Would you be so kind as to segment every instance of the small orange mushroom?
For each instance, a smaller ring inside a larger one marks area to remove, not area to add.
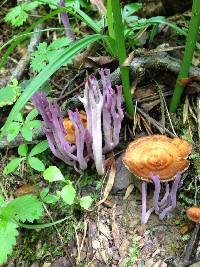
[[[63,124],[66,131],[66,137],[65,135],[66,140],[73,144],[77,143],[76,142],[75,132],[75,128],[73,122],[67,117],[66,116],[63,120]],[[79,112],[81,121],[85,129],[87,126],[87,120],[86,115],[84,111],[81,111]]]
[[[200,207],[193,206],[193,207],[188,208],[186,214],[187,212],[187,217],[192,221],[196,223],[200,223]]]
[[[142,223],[146,223],[152,211],[155,210],[161,220],[173,209],[176,207],[176,193],[182,184],[181,175],[189,166],[189,162],[187,158],[192,149],[192,145],[180,138],[169,138],[164,135],[154,135],[140,138],[130,143],[123,158],[123,161],[125,165],[129,170],[131,172],[142,181],[142,217],[141,219]],[[155,186],[154,197],[154,207],[146,211],[147,182],[153,182]],[[166,187],[164,197],[160,200],[159,200],[161,189],[161,182],[166,183]],[[168,182],[173,181],[171,188]]]
[[[126,167],[136,176],[142,180],[147,181],[151,181],[151,173],[159,176],[161,182],[166,182],[170,181],[174,179],[178,171],[183,172],[187,169],[189,165],[189,161],[187,159],[188,155],[190,154],[193,146],[186,141],[182,139],[178,138],[169,138],[163,135],[153,135],[151,136],[143,137],[136,140],[130,143],[126,151],[124,156],[123,161]]]

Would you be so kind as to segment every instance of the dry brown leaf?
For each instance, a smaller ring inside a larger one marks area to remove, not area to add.
[[[22,196],[28,194],[36,194],[36,191],[34,185],[28,184],[24,184],[26,185],[23,185],[16,190],[14,194],[16,197]]]
[[[191,229],[190,225],[185,225],[179,228],[181,229],[179,230],[182,235],[183,233],[183,235],[188,233],[192,230]]]
[[[123,196],[123,200],[126,200],[130,195],[134,188],[134,185],[132,184],[130,184],[127,189],[124,197]]]
[[[90,0],[91,4],[96,6],[98,9],[100,14],[102,15],[106,13],[106,9],[104,3],[104,1],[102,0]]]
[[[116,166],[114,158],[113,159],[113,160],[109,174],[108,180],[106,186],[104,190],[102,199],[97,203],[97,207],[98,206],[104,202],[107,198],[108,197],[113,186],[116,173]]]

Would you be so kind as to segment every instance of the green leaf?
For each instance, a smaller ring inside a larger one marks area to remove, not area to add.
[[[49,167],[44,171],[43,175],[44,179],[50,182],[59,181],[65,181],[65,179],[60,170],[55,166],[51,166]]]
[[[54,60],[54,57],[60,54],[63,50],[60,49],[67,46],[72,43],[72,40],[70,38],[64,37],[62,38],[60,38],[54,41],[47,47],[47,43],[45,42],[39,44],[36,51],[34,51],[31,55],[32,59],[31,64],[32,69],[38,72],[42,70],[47,64],[53,60]]]
[[[67,37],[61,37],[63,38],[59,38],[55,40],[48,46],[48,50],[53,50],[65,47],[72,43],[72,42],[71,38]]]
[[[40,72],[47,64],[49,62],[48,57],[47,43],[45,42],[38,44],[37,50],[32,53],[31,56],[32,57],[31,64],[32,69],[38,72]]]
[[[72,185],[67,185],[63,187],[60,193],[61,196],[64,202],[69,205],[72,205],[74,202],[76,194],[76,191]]]
[[[3,173],[4,175],[8,175],[10,173],[15,171],[20,164],[25,158],[16,158],[14,159],[13,159],[8,163],[4,169]]]
[[[1,217],[0,220],[0,263],[1,265],[7,262],[7,256],[12,254],[12,249],[13,247],[16,243],[16,238],[19,234],[18,230],[17,232],[18,225],[12,221],[4,220]]]
[[[5,21],[10,23],[14,26],[19,26],[23,24],[27,19],[28,18],[28,14],[25,10],[24,12],[22,5],[19,5],[15,7],[10,10],[7,14],[5,18]]]
[[[31,2],[33,3],[23,3],[22,5],[18,5],[10,10],[7,14],[4,21],[9,22],[14,26],[21,26],[27,19],[29,15],[26,11],[28,11],[32,10],[38,6],[40,4],[36,1]]]
[[[4,202],[4,198],[2,194],[0,194],[0,205],[1,207]]]
[[[33,168],[35,170],[39,171],[43,171],[45,170],[45,166],[42,161],[35,157],[29,157],[28,160],[28,162],[31,168]]]
[[[34,146],[29,155],[30,157],[31,155],[31,157],[41,153],[48,149],[49,147],[48,142],[49,141],[45,140],[43,141],[42,141],[35,146]]]
[[[124,19],[130,16],[141,9],[142,7],[142,3],[130,3],[132,4],[128,4],[124,6],[123,13],[122,12],[123,16]]]
[[[19,156],[26,157],[28,151],[28,147],[27,144],[21,144],[20,146],[19,144],[18,151]]]
[[[15,138],[19,133],[21,128],[21,124],[17,122],[13,122],[9,125],[8,129],[7,138],[8,142],[10,142],[15,139]]]
[[[91,35],[84,38],[73,43],[70,47],[66,49],[59,55],[50,63],[30,82],[13,107],[9,114],[5,124],[3,128],[3,132],[7,131],[8,127],[10,124],[14,119],[16,115],[24,106],[34,93],[38,91],[39,89],[51,76],[53,74],[63,65],[67,63],[81,50],[86,47],[90,44],[103,38],[107,37],[99,34],[94,34],[96,35]]]
[[[85,209],[88,210],[92,204],[93,202],[93,200],[91,196],[84,196],[86,197],[82,197],[80,200],[80,206]]]
[[[58,201],[60,197],[57,195],[48,194],[47,196],[46,196],[42,199],[45,203],[50,204],[54,204]]]
[[[38,113],[37,109],[34,108],[34,109],[30,111],[28,115],[26,117],[25,121],[26,123],[32,121],[36,116],[37,118]]]
[[[39,120],[33,120],[31,121],[30,121],[26,123],[27,127],[29,127],[31,129],[35,128],[36,129],[41,128],[41,121]]]
[[[17,198],[9,202],[6,208],[11,208],[13,212],[13,214],[12,216],[17,220],[19,220],[23,222],[27,221],[32,222],[35,220],[39,219],[43,214],[43,208],[42,204],[35,196],[31,195],[26,195]]]
[[[23,117],[21,113],[19,112],[14,120],[14,121],[19,122],[23,122]]]
[[[32,129],[26,124],[24,125],[23,126],[21,130],[21,133],[25,140],[28,141],[32,141]]]
[[[12,86],[7,86],[0,89],[0,107],[6,106],[7,105],[11,105],[15,102],[17,98],[17,94],[15,90]]]

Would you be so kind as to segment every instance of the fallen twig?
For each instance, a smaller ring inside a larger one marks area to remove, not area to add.
[[[176,137],[176,135],[166,128],[163,127],[161,123],[160,123],[154,119],[149,115],[143,111],[143,110],[138,107],[137,108],[138,113],[142,115],[145,118],[161,133],[163,133],[163,131],[167,133],[170,137]]]
[[[30,43],[28,47],[27,51],[24,55],[20,60],[17,66],[13,72],[10,78],[10,82],[14,79],[20,80],[22,77],[25,71],[25,70],[29,63],[31,58],[31,53],[35,50],[37,46],[40,42],[42,34],[42,30],[43,26],[44,25],[40,24],[35,27],[34,32],[30,40]],[[33,11],[36,12],[37,12],[37,10]]]

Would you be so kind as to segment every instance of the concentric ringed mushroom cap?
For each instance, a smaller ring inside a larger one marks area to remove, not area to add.
[[[192,145],[186,141],[180,138],[170,138],[164,135],[154,135],[150,136],[142,137],[130,143],[127,149],[123,158],[123,161],[125,165],[134,175],[142,180],[151,182],[151,174],[158,175],[161,182],[167,182],[173,180],[178,172],[183,172],[187,169],[189,165],[189,161],[186,159],[192,150]]]
[[[200,207],[197,207],[196,206],[188,208],[186,214],[187,212],[187,217],[192,221],[198,223],[200,223]]]

